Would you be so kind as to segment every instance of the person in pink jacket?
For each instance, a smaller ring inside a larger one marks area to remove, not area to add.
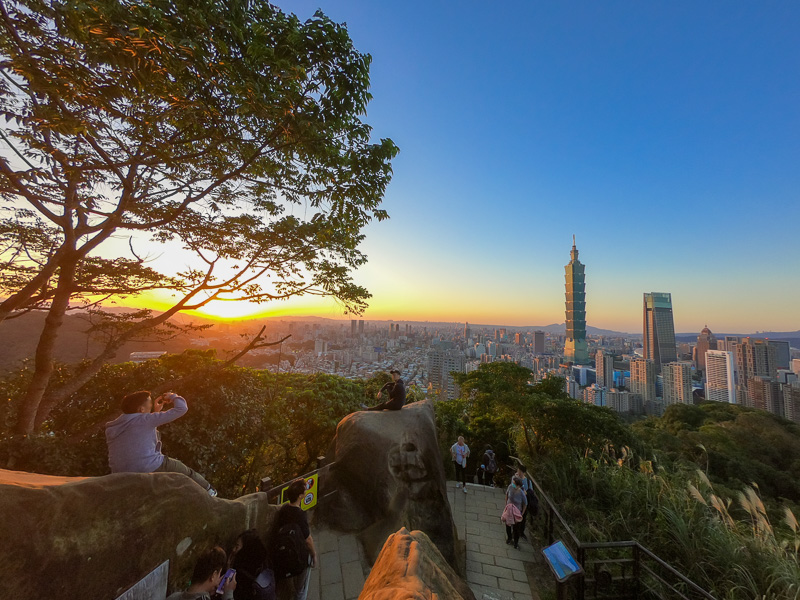
[[[114,421],[107,423],[105,431],[109,455],[109,465],[112,473],[127,472],[147,473],[158,472],[177,472],[188,476],[212,496],[216,496],[217,492],[204,477],[181,462],[162,454],[160,436],[157,427],[180,418],[188,411],[188,406],[184,398],[172,392],[166,393],[153,400],[149,391],[137,391],[124,397],[121,404],[123,414]],[[170,410],[162,410],[166,404],[175,404]]]

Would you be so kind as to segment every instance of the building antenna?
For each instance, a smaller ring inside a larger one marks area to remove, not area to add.
[[[573,234],[573,246],[575,246],[576,245],[575,234]]]

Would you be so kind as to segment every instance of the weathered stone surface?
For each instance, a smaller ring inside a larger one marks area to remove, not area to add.
[[[402,527],[421,530],[428,535],[451,566],[456,566],[456,532],[446,494],[446,481],[437,443],[433,406],[429,400],[408,405],[399,411],[360,412],[349,415],[339,423],[333,446],[334,464],[330,474],[338,493],[319,516],[333,527],[347,531],[359,531],[368,559],[374,563],[387,537]]]
[[[253,494],[234,501],[213,498],[188,478],[178,474],[120,474],[91,478],[54,477],[0,470],[0,598],[32,599],[55,598],[114,598],[166,559],[170,560],[170,592],[187,586],[197,555],[215,544],[229,549],[239,532],[254,527],[266,532],[278,507],[267,505],[266,494]]]
[[[465,582],[459,578],[427,535],[420,531],[411,531],[403,528],[388,538],[375,563],[360,595],[358,600],[428,600],[432,598],[439,600],[475,600],[475,596]]]

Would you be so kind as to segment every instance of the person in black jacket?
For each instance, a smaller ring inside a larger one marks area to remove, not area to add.
[[[381,399],[384,393],[388,393],[389,399],[373,407],[368,407],[362,403],[362,409],[370,411],[393,410],[399,410],[404,406],[406,398],[406,394],[404,382],[400,377],[401,374],[399,370],[394,369],[389,372],[393,381],[386,383],[377,395],[377,399]]]

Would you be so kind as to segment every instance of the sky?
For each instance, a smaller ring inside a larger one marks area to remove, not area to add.
[[[357,48],[372,55],[372,99],[366,119],[376,138],[391,137],[400,148],[385,201],[391,220],[369,225],[363,247],[371,260],[355,277],[374,294],[366,318],[463,321],[517,325],[554,323],[564,320],[564,269],[575,233],[581,261],[586,265],[588,324],[632,333],[641,329],[642,292],[672,292],[676,330],[755,331],[800,330],[800,37],[800,4],[793,2],[734,3],[728,2],[337,2],[280,2],[281,9],[307,19],[318,7],[335,21],[345,22]],[[341,309],[329,304],[316,312],[328,317]]]
[[[354,277],[373,294],[365,319],[452,321],[514,325],[545,325],[564,321],[564,270],[574,234],[586,272],[588,325],[622,331],[641,332],[643,292],[671,292],[677,332],[699,331],[706,323],[715,333],[800,330],[800,78],[800,2],[597,2],[289,1],[276,0],[279,7],[306,20],[319,8],[336,22],[345,22],[357,49],[371,55],[371,103],[365,118],[376,138],[391,137],[400,149],[383,206],[392,218],[368,225],[362,247],[370,261]],[[311,298],[264,307],[210,307],[224,316],[312,314],[345,319],[338,303]]]

